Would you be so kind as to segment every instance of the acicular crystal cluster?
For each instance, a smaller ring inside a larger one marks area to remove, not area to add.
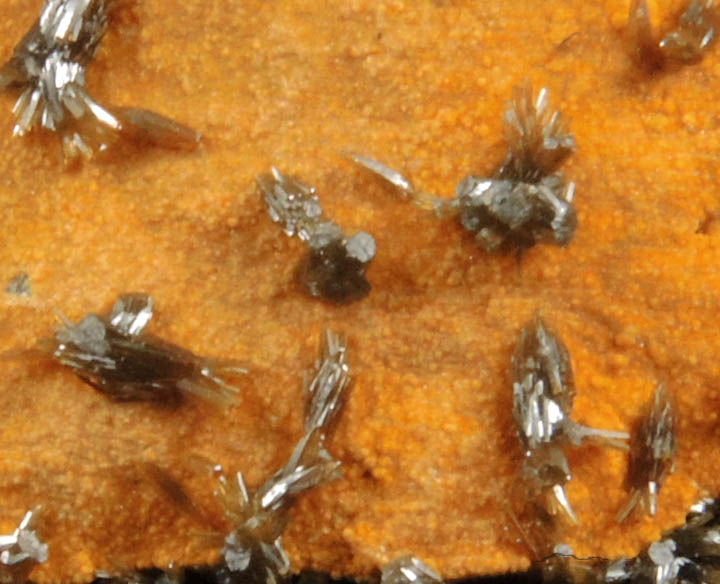
[[[720,578],[720,505],[717,500],[705,499],[692,506],[684,525],[664,534],[661,539],[650,544],[646,550],[632,558],[621,558],[611,561],[597,558],[582,560],[570,556],[556,555],[543,562],[543,581],[571,584],[710,584],[718,582]]]
[[[26,513],[18,526],[11,535],[0,535],[0,584],[10,584],[27,581],[29,573],[36,564],[45,562],[48,557],[48,545],[39,538],[35,528],[37,510],[31,510]]]
[[[714,0],[689,0],[685,9],[678,18],[677,25],[658,41],[652,28],[647,0],[632,0],[628,18],[628,34],[632,45],[633,55],[640,64],[651,69],[659,69],[672,62],[685,63],[699,60],[713,41],[718,23],[718,16]]]
[[[420,205],[434,210],[438,216],[457,216],[463,227],[474,234],[477,242],[489,252],[530,247],[539,242],[548,242],[565,247],[571,240],[577,227],[577,214],[571,203],[574,195],[574,183],[567,182],[558,168],[576,148],[576,143],[561,113],[550,109],[548,103],[548,91],[544,87],[534,99],[532,88],[527,84],[513,89],[513,97],[503,116],[508,153],[503,163],[490,177],[468,176],[457,185],[454,199],[447,200],[416,191],[411,182],[398,172],[367,156],[351,154],[353,160],[383,178],[407,197],[413,198]]]
[[[304,381],[305,430],[285,465],[275,473],[255,492],[249,494],[240,471],[232,481],[222,477],[217,495],[233,528],[226,537],[221,554],[221,566],[216,573],[221,584],[247,583],[252,584],[274,584],[284,579],[290,572],[290,563],[282,545],[282,535],[288,519],[288,512],[297,496],[311,488],[340,477],[340,462],[334,459],[325,448],[326,435],[340,412],[350,380],[349,369],[346,360],[346,340],[328,330],[321,341],[321,357],[314,370]]]
[[[280,173],[275,167],[271,172],[257,177],[257,184],[268,206],[268,211],[273,221],[284,225],[284,231],[289,236],[296,236],[308,244],[310,251],[298,267],[297,278],[301,287],[312,296],[336,303],[349,303],[363,298],[369,294],[371,287],[365,274],[370,262],[374,258],[376,250],[375,239],[368,233],[362,230],[348,238],[338,225],[326,218],[313,188]]]
[[[221,379],[220,373],[246,373],[247,371],[232,360],[217,360],[198,356],[187,350],[149,334],[145,330],[153,315],[153,302],[150,296],[140,293],[120,295],[107,317],[89,314],[76,324],[68,323],[57,332],[54,340],[53,357],[61,364],[72,369],[84,381],[112,399],[121,401],[142,400],[173,404],[178,403],[184,394],[193,394],[222,406],[234,403],[239,390]]]
[[[563,487],[572,478],[564,450],[567,445],[579,445],[586,439],[601,445],[625,450],[629,435],[625,433],[591,428],[577,423],[570,418],[576,391],[569,353],[562,341],[546,326],[539,314],[523,328],[512,358],[511,373],[513,384],[513,413],[519,436],[525,451],[523,474],[533,489],[546,498],[548,511],[554,515],[560,510],[575,524],[577,520]]]
[[[0,70],[0,87],[17,87],[22,91],[13,109],[16,122],[13,131],[14,135],[21,136],[38,127],[61,134],[65,156],[71,160],[81,155],[89,159],[96,150],[105,150],[120,134],[174,148],[190,149],[197,145],[200,136],[190,129],[158,114],[135,108],[109,108],[101,105],[88,95],[85,77],[86,69],[93,58],[107,29],[109,13],[116,0],[47,0],[39,18],[16,46],[10,59]]]
[[[676,415],[667,388],[661,384],[656,389],[632,438],[628,473],[626,483],[631,493],[630,499],[618,516],[618,521],[623,521],[639,503],[643,511],[652,516],[656,514],[658,493],[667,476],[673,472],[676,450],[676,440],[675,435]]]

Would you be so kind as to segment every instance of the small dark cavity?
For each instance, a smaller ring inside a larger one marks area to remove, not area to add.
[[[718,211],[705,210],[705,213],[703,219],[699,221],[697,229],[695,231],[696,234],[709,235],[716,229],[716,225],[719,217]]]
[[[29,275],[26,272],[22,271],[10,280],[6,288],[7,293],[15,295],[29,297],[31,294],[31,288]]]

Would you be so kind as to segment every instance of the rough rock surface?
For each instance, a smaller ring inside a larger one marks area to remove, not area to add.
[[[223,413],[198,402],[169,410],[143,403],[115,404],[51,362],[5,361],[0,382],[0,533],[11,532],[28,509],[41,502],[46,508],[41,533],[50,546],[49,561],[31,573],[37,582],[88,580],[96,569],[214,561],[219,550],[206,548],[198,532],[225,529],[206,464],[241,470],[254,488],[285,460],[302,431],[301,376],[314,359],[317,334],[327,327],[348,333],[355,386],[328,449],[343,462],[345,479],[312,491],[293,509],[284,544],[294,566],[363,576],[399,555],[415,554],[445,577],[524,569],[532,556],[507,514],[523,455],[513,425],[509,362],[519,329],[537,310],[562,335],[573,360],[577,393],[573,415],[578,422],[600,428],[629,429],[659,381],[675,393],[679,412],[677,471],[663,485],[656,518],[637,517],[620,526],[613,519],[628,497],[623,487],[627,455],[584,445],[568,455],[574,475],[566,489],[581,526],[561,527],[559,537],[579,555],[633,555],[667,528],[681,523],[692,501],[720,489],[718,435],[720,340],[714,328],[720,306],[720,204],[717,187],[720,134],[720,61],[715,47],[698,63],[649,76],[633,66],[622,39],[628,2],[607,0],[592,3],[540,0],[519,2],[355,0],[349,2],[165,1],[126,4],[116,15],[88,75],[88,86],[99,101],[121,105],[137,103],[201,130],[205,140],[196,153],[126,148],[66,170],[55,135],[11,136],[13,94],[0,95],[0,282],[26,270],[32,283],[32,297],[0,294],[0,350],[28,347],[55,332],[54,307],[75,321],[88,312],[105,312],[120,292],[146,291],[157,301],[152,332],[199,354],[251,362],[253,384],[243,384],[239,407]],[[512,87],[527,77],[535,87],[547,86],[570,120],[579,148],[562,169],[577,185],[578,231],[567,249],[536,245],[520,257],[488,255],[454,222],[443,222],[405,202],[340,156],[341,151],[364,152],[409,173],[421,189],[450,196],[462,176],[491,173],[505,154],[500,118]],[[321,191],[326,212],[351,232],[366,228],[376,236],[377,254],[368,272],[374,291],[351,306],[337,307],[303,296],[292,279],[304,246],[284,236],[268,217],[253,180],[275,164]],[[39,13],[41,0],[6,0],[0,9],[0,57],[5,58]],[[148,464],[165,468],[212,517],[207,523],[185,512],[153,481]],[[659,25],[677,15],[681,1],[650,6]]]

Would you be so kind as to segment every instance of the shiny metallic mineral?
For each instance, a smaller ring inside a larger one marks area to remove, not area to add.
[[[543,87],[534,101],[529,83],[513,89],[513,96],[503,116],[508,152],[504,161],[490,178],[469,175],[457,185],[455,199],[447,200],[416,191],[411,182],[398,172],[367,156],[350,153],[351,159],[378,175],[421,206],[434,210],[438,216],[457,216],[463,227],[475,234],[476,241],[489,252],[511,249],[521,250],[542,241],[564,246],[572,240],[577,224],[577,215],[571,204],[574,193],[574,182],[567,183],[558,168],[576,148],[575,139],[568,131],[566,122],[559,111],[553,111],[548,108],[548,91]]]
[[[48,546],[40,540],[34,528],[37,513],[35,509],[26,513],[21,522],[11,535],[0,535],[0,584],[13,584],[27,581],[30,572],[35,564],[46,562],[48,555]]]
[[[653,542],[640,554],[631,558],[619,558],[611,561],[603,558],[591,558],[583,559],[562,553],[554,554],[540,563],[543,582],[557,584],[689,584],[716,583],[720,575],[720,544],[718,540],[719,510],[718,501],[706,498],[693,506],[687,515],[685,524],[664,534],[662,538]]]
[[[627,446],[625,442],[630,436],[625,433],[591,428],[574,422],[570,417],[576,392],[569,353],[560,339],[550,331],[539,315],[523,328],[512,358],[511,375],[513,382],[513,413],[519,436],[525,450],[523,474],[533,490],[545,498],[548,511],[552,514],[562,511],[574,524],[578,522],[564,491],[564,485],[572,478],[563,449],[570,444],[579,446],[585,438],[599,444],[625,450]]]
[[[237,473],[234,482],[221,477],[217,496],[233,528],[225,538],[221,554],[222,564],[217,573],[219,581],[223,584],[246,582],[253,584],[274,584],[290,574],[290,562],[282,546],[282,534],[286,526],[288,512],[297,495],[315,486],[341,477],[340,462],[332,458],[325,448],[324,441],[342,406],[350,380],[348,367],[345,361],[346,340],[328,330],[321,339],[321,358],[310,377],[306,376],[304,386],[305,433],[295,447],[287,463],[250,496],[241,473]]]
[[[112,399],[122,401],[135,400],[152,401],[173,405],[178,404],[184,394],[194,394],[220,406],[234,404],[238,390],[221,379],[218,373],[247,373],[237,362],[200,357],[187,350],[146,333],[145,329],[153,314],[153,301],[147,294],[136,293],[120,295],[107,317],[89,314],[76,324],[68,322],[55,335],[53,357],[62,364],[74,370],[81,379]]]
[[[690,0],[685,10],[678,18],[677,26],[665,35],[659,42],[653,32],[647,0],[632,0],[628,17],[627,32],[633,57],[639,65],[652,71],[663,68],[670,63],[683,63],[696,61],[702,57],[714,38],[718,20],[713,0]]]
[[[605,572],[605,582],[609,584],[689,584],[716,583],[720,577],[720,538],[717,533],[720,522],[720,510],[717,500],[705,499],[693,506],[688,514],[684,525],[667,533],[658,541],[653,542],[643,553],[634,558],[616,560],[608,563]]]
[[[380,584],[438,584],[442,583],[442,579],[433,569],[417,558],[413,556],[403,556],[390,562],[383,567],[382,571]]]
[[[675,430],[676,416],[672,401],[665,386],[661,384],[657,387],[637,430],[633,434],[631,445],[629,467],[626,483],[631,492],[630,500],[618,515],[618,520],[623,521],[639,503],[643,511],[652,516],[656,514],[658,493],[665,480],[674,470],[676,447]]]
[[[158,114],[134,108],[106,108],[92,99],[85,88],[85,69],[95,55],[107,28],[109,13],[116,0],[47,0],[39,18],[15,48],[11,57],[0,70],[0,87],[19,87],[22,91],[13,109],[16,122],[13,131],[15,135],[22,136],[38,125],[47,130],[58,132],[62,137],[63,149],[67,159],[73,159],[81,155],[89,159],[95,150],[105,150],[119,135],[172,148],[191,149],[196,147],[200,136],[192,130]]]
[[[327,329],[320,341],[320,354],[313,370],[306,372],[303,382],[303,397],[305,404],[305,432],[319,431],[323,439],[337,418],[339,410],[343,407],[344,401],[347,397],[347,389],[351,380],[346,359],[347,346],[345,338]]]
[[[284,231],[289,236],[295,235],[310,246],[310,251],[297,269],[297,278],[301,288],[313,297],[322,298],[334,303],[349,303],[363,298],[369,294],[371,286],[366,278],[365,273],[376,252],[375,239],[364,230],[348,238],[338,225],[326,218],[313,188],[283,174],[273,167],[271,172],[257,177],[257,184],[268,206],[268,213],[274,222],[284,223]]]

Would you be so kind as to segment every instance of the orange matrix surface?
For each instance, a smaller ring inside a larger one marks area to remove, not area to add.
[[[40,533],[50,547],[50,559],[31,573],[37,582],[90,580],[94,571],[215,561],[219,550],[208,547],[202,533],[227,530],[208,466],[240,471],[254,488],[284,463],[302,431],[301,378],[316,356],[317,335],[326,327],[347,332],[354,385],[328,449],[343,462],[344,479],[312,490],[294,506],[283,542],[294,566],[364,577],[398,554],[414,553],[448,578],[526,569],[533,554],[509,516],[524,491],[517,487],[522,455],[513,420],[509,362],[520,328],[538,309],[569,346],[578,390],[573,416],[581,424],[628,431],[659,380],[674,393],[679,412],[677,469],[661,490],[657,518],[634,515],[621,526],[613,519],[628,497],[623,485],[628,455],[587,445],[567,451],[574,476],[566,491],[581,523],[576,528],[560,520],[554,538],[570,544],[578,556],[632,555],[677,523],[696,499],[720,491],[719,427],[720,204],[717,187],[720,141],[720,59],[714,46],[702,61],[649,76],[632,65],[624,39],[628,1],[312,0],[162,0],[123,4],[88,72],[88,90],[101,103],[142,106],[201,130],[205,140],[195,153],[129,147],[65,169],[57,136],[40,133],[12,138],[14,92],[0,96],[0,277],[4,284],[22,269],[30,275],[32,297],[0,294],[0,350],[29,347],[58,329],[53,307],[75,322],[88,312],[106,312],[120,292],[146,291],[158,306],[149,331],[200,354],[240,359],[252,365],[237,406],[225,412],[192,400],[173,410],[142,403],[114,403],[51,361],[3,361],[0,384],[0,533],[11,532],[29,507],[44,505]],[[368,154],[410,175],[420,189],[449,197],[466,174],[489,175],[505,156],[501,117],[513,86],[526,79],[549,88],[551,102],[568,116],[579,147],[562,170],[575,183],[579,228],[567,249],[540,244],[517,256],[485,254],[462,228],[403,201],[382,183],[341,156],[346,150]],[[253,179],[272,165],[315,186],[327,214],[351,233],[363,229],[375,235],[378,252],[367,274],[374,288],[368,297],[350,306],[334,306],[303,296],[294,285],[294,268],[307,249],[270,221]],[[4,0],[0,9],[0,55],[3,61],[40,12],[41,0]],[[182,486],[204,513],[193,515],[166,494],[147,469],[160,467]],[[661,30],[677,17],[682,1],[650,2],[652,16]]]

